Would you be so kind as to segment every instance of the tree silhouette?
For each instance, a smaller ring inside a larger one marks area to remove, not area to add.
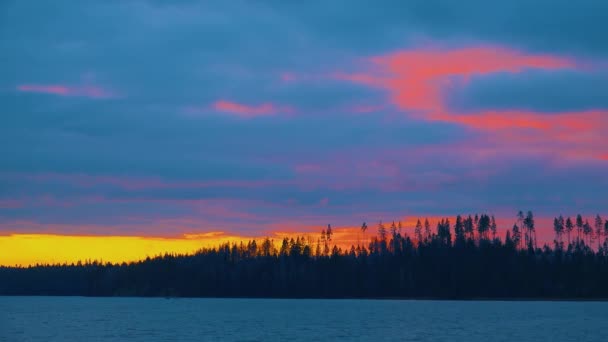
[[[523,242],[525,246],[527,246],[529,237],[528,236],[527,229],[524,223],[524,219],[525,219],[523,211],[520,210],[517,215],[517,222],[518,226],[520,229],[520,231],[523,230]]]
[[[598,251],[601,246],[602,242],[603,225],[604,227],[603,220],[599,214],[597,215],[596,215],[594,224],[595,228],[595,232],[598,243]]]
[[[397,227],[394,221],[393,221],[390,227],[390,232],[392,237],[395,238],[397,235]]]
[[[467,239],[472,240],[474,239],[474,226],[472,217],[470,215],[465,219],[464,224],[464,229],[466,236]]]
[[[422,236],[422,225],[420,219],[418,219],[415,228],[415,236],[418,243],[421,243],[423,239]]]
[[[328,242],[331,242],[332,240],[333,230],[332,232],[331,224],[328,224],[326,232],[326,234]]]
[[[559,218],[554,218],[554,223],[553,221],[555,236],[555,240],[556,246],[561,246],[562,236],[564,230],[564,226],[563,217],[560,216]]]
[[[367,222],[363,222],[360,229],[363,234],[363,238],[365,241],[365,234],[368,228],[367,224],[365,223]]]
[[[565,227],[565,223],[564,218],[561,214],[558,218],[558,224],[560,229],[559,240],[560,243],[563,244],[563,235],[566,228]]]
[[[574,228],[574,225],[570,217],[568,217],[566,221],[565,227],[566,229],[568,241],[568,245],[572,244],[571,243],[571,239],[570,237],[572,232]]]
[[[604,223],[604,229],[603,233],[604,237],[604,251],[607,255],[608,253],[608,218]]]
[[[461,215],[456,216],[456,221],[454,226],[455,240],[455,244],[460,245],[460,246],[464,245],[465,237],[465,229],[463,221]]]
[[[536,241],[535,226],[535,222],[533,217],[533,213],[530,211],[528,211],[525,218],[523,223],[526,231],[527,232],[528,240],[527,242],[530,249],[530,246],[534,248],[536,248]]]
[[[387,249],[387,232],[385,227],[381,220],[378,225],[378,244],[379,244],[377,249],[378,249],[380,253],[384,253]]]
[[[577,241],[579,241],[580,242],[584,224],[582,216],[579,213],[576,218],[577,236]]]
[[[479,240],[486,240],[487,238],[487,234],[490,228],[491,222],[490,218],[488,215],[482,214],[478,219],[477,224],[477,228],[478,232]]]
[[[430,223],[429,224],[428,218],[425,218],[424,224],[425,232],[425,240],[427,240],[427,241],[431,239],[431,235],[432,235]]]
[[[379,239],[382,241],[386,241],[387,237],[387,234],[386,229],[381,220],[378,225],[378,231]]]
[[[497,236],[497,226],[494,215],[492,215],[491,218],[490,228],[492,235],[492,240],[495,240]]]
[[[521,231],[518,225],[516,224],[514,224],[512,228],[512,236],[515,246],[519,247],[521,243]]]
[[[551,298],[586,299],[608,298],[608,221],[595,217],[594,232],[589,223],[593,218],[581,218],[583,236],[565,248],[561,245],[562,234],[573,226],[571,218],[556,217],[553,221],[557,244],[536,247],[534,216],[529,212],[521,221],[529,235],[529,242],[520,248],[522,232],[517,223],[502,237],[488,239],[488,231],[493,231],[494,219],[483,212],[478,218],[476,226],[472,217],[464,219],[459,215],[453,228],[448,218],[440,219],[430,239],[413,242],[408,236],[392,229],[389,237],[380,222],[378,233],[367,246],[340,246],[340,239],[332,236],[330,225],[317,236],[294,236],[275,241],[268,238],[223,244],[210,248],[203,248],[192,255],[166,254],[136,262],[114,264],[91,261],[57,265],[39,265],[28,267],[0,267],[0,295],[152,296],[225,297],[354,298],[444,298],[460,299],[483,298]],[[591,234],[605,238],[597,250],[585,245]],[[472,232],[474,226],[478,231],[478,238]],[[422,236],[422,223],[417,231]],[[329,245],[335,238],[337,244]]]
[[[329,253],[329,242],[327,238],[327,234],[325,230],[323,229],[321,233],[321,242],[323,246],[322,249],[322,254],[324,255],[328,255]]]
[[[449,219],[442,219],[437,225],[437,237],[440,243],[443,245],[451,246],[451,239],[450,224]]]
[[[590,245],[591,243],[591,239],[593,231],[593,229],[590,224],[588,220],[585,220],[583,227],[584,240],[585,244]]]

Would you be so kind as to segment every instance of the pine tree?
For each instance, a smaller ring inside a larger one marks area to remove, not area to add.
[[[591,235],[593,233],[593,229],[587,219],[583,225],[584,242],[589,245],[590,245]]]
[[[464,243],[465,239],[465,233],[464,224],[461,215],[457,215],[455,224],[454,228],[455,238],[456,243],[461,244],[459,243]]]
[[[529,239],[528,244],[529,242],[529,246],[536,248],[536,241],[535,226],[535,222],[533,217],[533,213],[530,211],[528,211],[526,216],[524,220],[524,225],[527,231],[528,231]]]
[[[608,218],[604,223],[604,229],[603,234],[605,238],[604,243],[606,245],[608,245]]]
[[[555,235],[555,242],[558,247],[561,240],[561,236],[563,232],[563,227],[560,223],[560,220],[556,217],[553,222]]]
[[[470,215],[465,219],[464,224],[464,229],[467,239],[472,240],[474,237],[474,226],[472,217]]]
[[[491,223],[490,221],[490,217],[487,215],[483,214],[478,218],[477,227],[480,242],[482,240],[488,239],[487,238],[487,233],[490,228]]]
[[[428,218],[425,218],[424,226],[425,230],[425,238],[426,240],[430,240],[432,235],[430,223],[429,224]]]
[[[393,221],[390,227],[390,232],[394,240],[395,237],[396,239],[397,233],[397,227],[394,221]]]
[[[437,225],[437,235],[438,239],[442,244],[447,245],[451,245],[451,241],[450,224],[449,219],[442,219]]]
[[[595,232],[598,243],[598,251],[600,247],[602,242],[602,239],[601,239],[603,231],[603,220],[599,214],[597,214],[595,220]]]
[[[363,222],[360,229],[363,234],[363,237],[365,241],[365,234],[368,228],[367,224],[365,223],[367,222]]]
[[[326,234],[328,243],[329,242],[333,241],[332,240],[332,238],[333,232],[330,224],[328,224]]]
[[[382,241],[386,241],[387,237],[387,234],[386,229],[381,220],[378,225],[378,229],[379,239]]]
[[[569,216],[566,221],[565,227],[566,233],[567,231],[568,245],[572,244],[571,243],[571,232],[573,231],[574,227],[574,225],[571,218]]]
[[[580,241],[581,237],[581,234],[583,230],[584,223],[581,215],[579,213],[576,218],[577,236],[577,241]]]
[[[415,228],[415,235],[418,242],[419,243],[423,242],[422,241],[422,225],[420,219],[418,219]]]
[[[519,226],[516,224],[514,224],[513,228],[512,226],[513,236],[513,241],[515,245],[515,246],[519,247],[522,239],[521,238],[521,232]]]
[[[526,245],[528,244],[528,236],[524,223],[524,215],[523,211],[520,210],[517,215],[517,222],[518,226],[520,229],[520,233],[522,233],[521,229],[522,231],[523,229],[523,238],[522,240],[525,246]]]
[[[497,235],[497,226],[496,221],[494,215],[492,215],[491,218],[490,229],[492,233],[492,240],[495,240]]]

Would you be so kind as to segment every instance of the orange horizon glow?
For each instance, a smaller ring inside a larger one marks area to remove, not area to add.
[[[117,263],[139,261],[151,257],[167,254],[192,254],[203,248],[212,248],[227,243],[246,243],[253,240],[259,243],[262,239],[269,238],[273,240],[276,248],[280,248],[282,238],[290,238],[303,237],[311,243],[316,243],[319,232],[275,232],[267,236],[251,237],[225,234],[221,232],[187,234],[177,237],[116,236],[90,235],[28,234],[16,234],[0,235],[0,266],[27,266],[39,264],[67,264],[90,261]],[[354,228],[339,228],[335,230],[333,243],[343,248],[352,243],[356,243]]]
[[[275,249],[280,249],[283,238],[304,238],[305,242],[315,247],[321,235],[321,229],[326,229],[326,226],[308,226],[298,228],[298,230],[277,230],[256,236],[249,236],[219,232],[186,233],[179,236],[128,236],[106,235],[67,235],[48,233],[10,233],[0,236],[0,266],[27,266],[39,264],[67,264],[90,261],[117,263],[138,261],[166,254],[192,254],[203,248],[214,248],[226,243],[237,244],[255,240],[258,245],[266,238],[272,239]],[[367,222],[368,230],[364,235],[359,226],[348,226],[332,227],[333,232],[331,246],[335,245],[345,251],[356,245],[367,245],[378,232],[378,222]],[[432,231],[435,231],[437,222],[444,218],[439,216],[418,217],[408,216],[396,219],[395,224],[402,223],[402,233],[413,239],[415,226],[418,219],[423,223],[428,218]],[[540,241],[551,241],[551,231],[552,218],[546,217],[536,217]],[[505,228],[511,228],[514,218],[496,217],[501,237]],[[388,233],[393,221],[383,221]],[[447,216],[452,225],[455,221],[455,217]]]
[[[40,264],[56,264],[84,262],[88,260],[115,263],[138,261],[150,257],[166,254],[191,254],[204,247],[213,247],[226,242],[235,242],[246,238],[218,233],[205,233],[207,234],[187,235],[179,237],[112,236],[90,235],[27,234],[12,234],[0,236],[0,266],[26,266]]]
[[[43,234],[16,234],[0,235],[0,266],[27,266],[39,264],[68,264],[88,261],[96,261],[116,263],[139,261],[151,257],[167,254],[192,254],[203,248],[212,248],[227,243],[245,243],[254,240],[258,243],[267,238],[273,240],[275,248],[279,249],[283,238],[293,238],[302,237],[311,245],[316,244],[320,236],[320,231],[278,231],[262,236],[244,236],[227,234],[222,232],[193,233],[175,237],[129,236],[77,235]],[[369,224],[369,229],[366,234],[362,234],[359,227],[348,227],[334,228],[331,246],[335,245],[343,249],[349,249],[351,245],[356,245],[366,241],[376,234],[376,228],[374,224]],[[390,223],[384,225],[389,229]]]

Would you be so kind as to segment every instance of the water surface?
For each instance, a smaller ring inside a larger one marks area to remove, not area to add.
[[[393,300],[312,300],[248,299],[190,299],[47,297],[0,297],[0,341],[172,341],[384,341],[606,341],[608,337],[608,302],[577,302],[423,301]]]

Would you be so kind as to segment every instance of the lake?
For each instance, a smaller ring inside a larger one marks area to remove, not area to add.
[[[40,297],[0,297],[0,341],[220,341],[487,341],[606,341],[608,334],[608,302],[465,301],[381,300],[308,300],[272,299],[194,299],[126,298]]]

